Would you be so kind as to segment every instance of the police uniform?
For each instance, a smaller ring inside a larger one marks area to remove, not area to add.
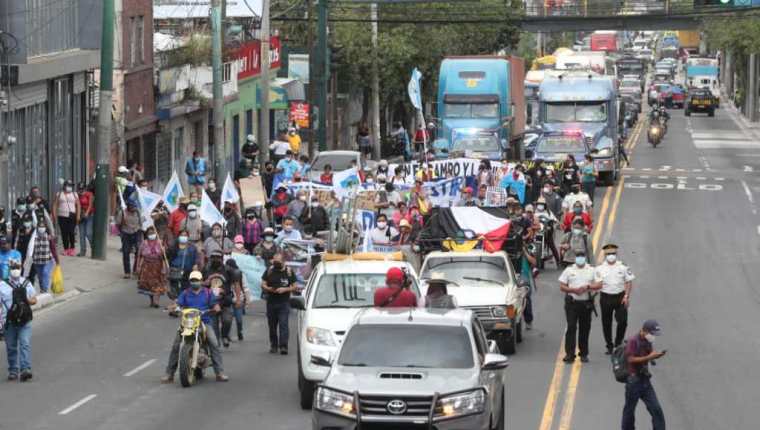
[[[577,334],[577,343],[581,359],[585,361],[589,351],[588,344],[591,322],[591,315],[593,308],[592,292],[588,291],[582,294],[566,293],[565,302],[565,311],[567,323],[567,329],[565,335],[565,362],[571,362],[575,360],[576,352],[576,332]],[[574,264],[565,268],[559,278],[559,282],[571,288],[590,287],[594,280],[594,268],[587,263],[582,268]]]
[[[627,307],[622,303],[626,294],[625,285],[635,279],[631,269],[618,260],[611,264],[605,261],[596,267],[594,277],[596,282],[602,284],[600,296],[601,317],[604,337],[608,353],[611,353],[612,349],[620,345],[624,339],[627,326]],[[605,254],[616,254],[618,247],[612,244],[608,244],[603,247]],[[613,314],[617,324],[614,345],[612,339],[612,326]]]

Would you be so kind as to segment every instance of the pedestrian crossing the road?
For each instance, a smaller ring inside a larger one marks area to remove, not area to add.
[[[690,130],[693,143],[697,149],[750,149],[755,148],[760,149],[760,143],[755,140],[741,131],[716,130],[714,131],[698,131]]]

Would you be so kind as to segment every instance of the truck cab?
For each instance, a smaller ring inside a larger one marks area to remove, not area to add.
[[[570,131],[580,131],[584,136],[594,159],[594,163],[603,181],[609,185],[613,184],[619,175],[619,162],[618,139],[619,135],[617,91],[612,78],[605,76],[577,75],[561,75],[556,78],[548,78],[543,81],[540,88],[540,120],[545,131],[561,132]]]

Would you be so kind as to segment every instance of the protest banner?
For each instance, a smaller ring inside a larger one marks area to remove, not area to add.
[[[259,202],[263,205],[266,201],[266,192],[263,186],[260,176],[254,176],[252,177],[239,179],[242,202],[245,207],[250,207]]]
[[[453,159],[436,160],[429,162],[437,178],[451,177],[468,177],[476,175],[481,162],[479,159],[465,158],[457,158]],[[408,181],[413,181],[416,174],[419,170],[423,168],[423,163],[419,161],[413,161],[403,164],[393,164],[389,165],[389,171],[394,172],[397,167],[401,167]],[[490,161],[491,167],[494,174],[503,164],[498,161]]]
[[[454,177],[454,178],[431,182],[427,182],[423,184],[423,189],[427,189],[430,202],[434,207],[450,207],[456,205],[460,198],[462,188],[465,182],[463,177]]]

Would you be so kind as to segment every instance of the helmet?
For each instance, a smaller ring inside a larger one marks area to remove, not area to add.
[[[405,275],[402,269],[398,267],[393,267],[387,270],[386,277],[386,284],[403,284],[405,279]]]

